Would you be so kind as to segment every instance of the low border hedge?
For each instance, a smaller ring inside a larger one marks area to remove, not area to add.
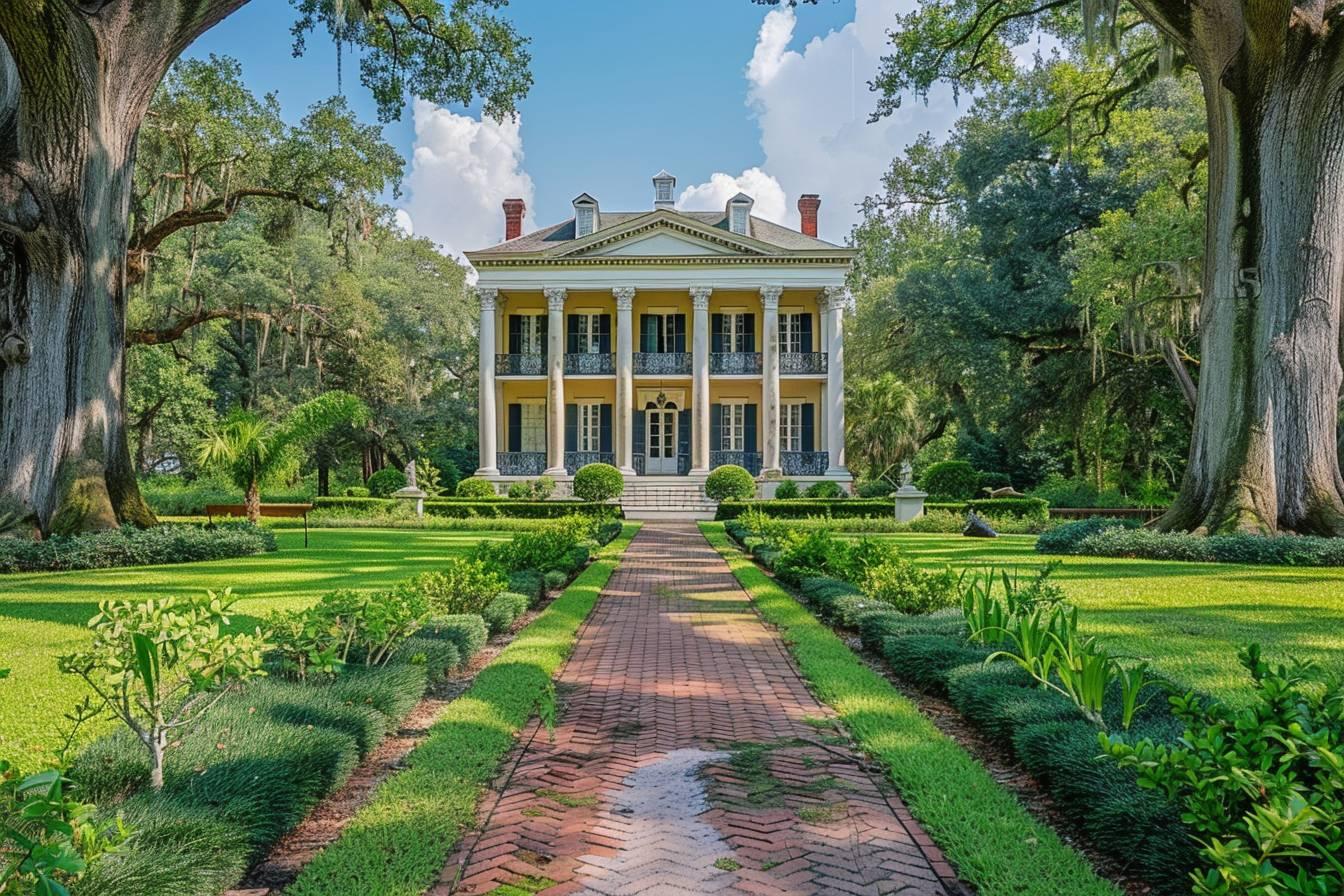
[[[639,526],[633,522],[531,623],[477,677],[469,689],[449,705],[428,736],[406,759],[406,768],[383,783],[372,800],[354,816],[339,840],[316,857],[285,892],[287,896],[418,896],[431,885],[468,826],[475,820],[477,801],[521,730],[538,708],[553,700],[552,678],[572,648],[579,629]]]
[[[620,515],[620,506],[603,503],[561,500],[545,501],[506,499],[437,498],[424,500],[425,515],[454,518],[523,518],[544,519],[564,517],[573,514],[596,515]],[[366,511],[371,515],[391,512],[399,506],[408,506],[408,502],[390,498],[320,497],[313,500],[314,511]]]
[[[804,499],[774,499],[747,501],[724,501],[719,503],[715,519],[722,521],[735,519],[747,510],[758,510],[778,519],[820,517],[837,519],[854,518],[876,518],[894,516],[894,501],[890,499],[847,498],[843,499]],[[990,498],[952,503],[925,502],[925,511],[942,510],[963,513],[969,510],[985,516],[1011,516],[1040,521],[1048,520],[1048,503],[1037,498]]]
[[[1097,876],[1084,858],[1061,840],[1054,830],[1034,819],[974,758],[944,734],[887,680],[872,670],[808,610],[733,547],[721,525],[702,522],[701,530],[725,559],[765,620],[778,628],[804,676],[820,699],[832,706],[860,745],[885,766],[903,799],[967,881],[983,896],[1104,896],[1117,896],[1119,889]]]
[[[246,522],[228,522],[212,527],[188,524],[164,524],[145,529],[126,526],[115,530],[70,536],[56,536],[40,541],[0,537],[0,573],[98,569],[183,563],[237,558],[275,551],[277,547],[274,533]]]

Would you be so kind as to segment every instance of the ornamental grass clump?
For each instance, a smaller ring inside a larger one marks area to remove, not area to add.
[[[99,613],[90,620],[94,640],[86,650],[59,658],[60,670],[83,678],[106,709],[130,728],[149,754],[151,785],[157,790],[163,787],[163,757],[170,739],[179,730],[195,724],[215,706],[233,684],[262,675],[262,656],[269,646],[259,629],[253,634],[222,634],[230,623],[231,591],[221,593],[207,592],[205,596],[174,596],[142,602],[109,601],[99,604]]]

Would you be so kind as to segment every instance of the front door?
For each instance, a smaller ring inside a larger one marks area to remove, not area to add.
[[[675,475],[677,471],[677,411],[673,409],[647,409],[646,414],[646,452],[645,475]]]

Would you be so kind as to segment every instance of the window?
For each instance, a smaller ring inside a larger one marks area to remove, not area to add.
[[[800,353],[804,351],[803,342],[803,314],[788,313],[779,315],[779,348],[782,353]]]
[[[803,451],[803,405],[799,403],[781,405],[781,452],[794,453]]]
[[[577,344],[575,348],[575,353],[586,353],[595,354],[600,352],[600,328],[601,314],[577,314],[572,316],[576,319]]]
[[[750,208],[744,204],[734,204],[731,209],[730,220],[730,228],[733,233],[746,235],[748,233],[749,215]]]
[[[750,325],[754,325],[754,316],[743,313],[725,313],[719,316],[720,326],[720,343],[723,352],[740,353],[750,351],[754,340]]]
[[[578,421],[577,450],[581,452],[600,452],[601,430],[601,403],[579,403],[578,408]]]
[[[594,230],[595,208],[590,205],[581,205],[576,207],[576,236],[584,236],[592,234]]]
[[[524,452],[542,453],[546,451],[546,436],[545,405],[540,403],[530,403],[521,405],[521,431],[520,450]]]
[[[722,451],[739,452],[745,451],[745,404],[740,403],[722,405],[721,417]]]
[[[674,182],[671,178],[659,178],[655,180],[657,202],[673,202],[672,194]]]
[[[685,351],[685,314],[648,314],[641,316],[641,327],[639,351],[643,353],[668,353]]]
[[[546,350],[543,328],[544,324],[544,316],[539,314],[520,315],[519,334],[519,348],[518,353],[528,355],[544,354]]]

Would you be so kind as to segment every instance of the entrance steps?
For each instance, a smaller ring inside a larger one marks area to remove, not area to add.
[[[718,505],[704,495],[703,478],[670,477],[640,477],[627,480],[621,503],[625,518],[634,520],[713,520]]]

